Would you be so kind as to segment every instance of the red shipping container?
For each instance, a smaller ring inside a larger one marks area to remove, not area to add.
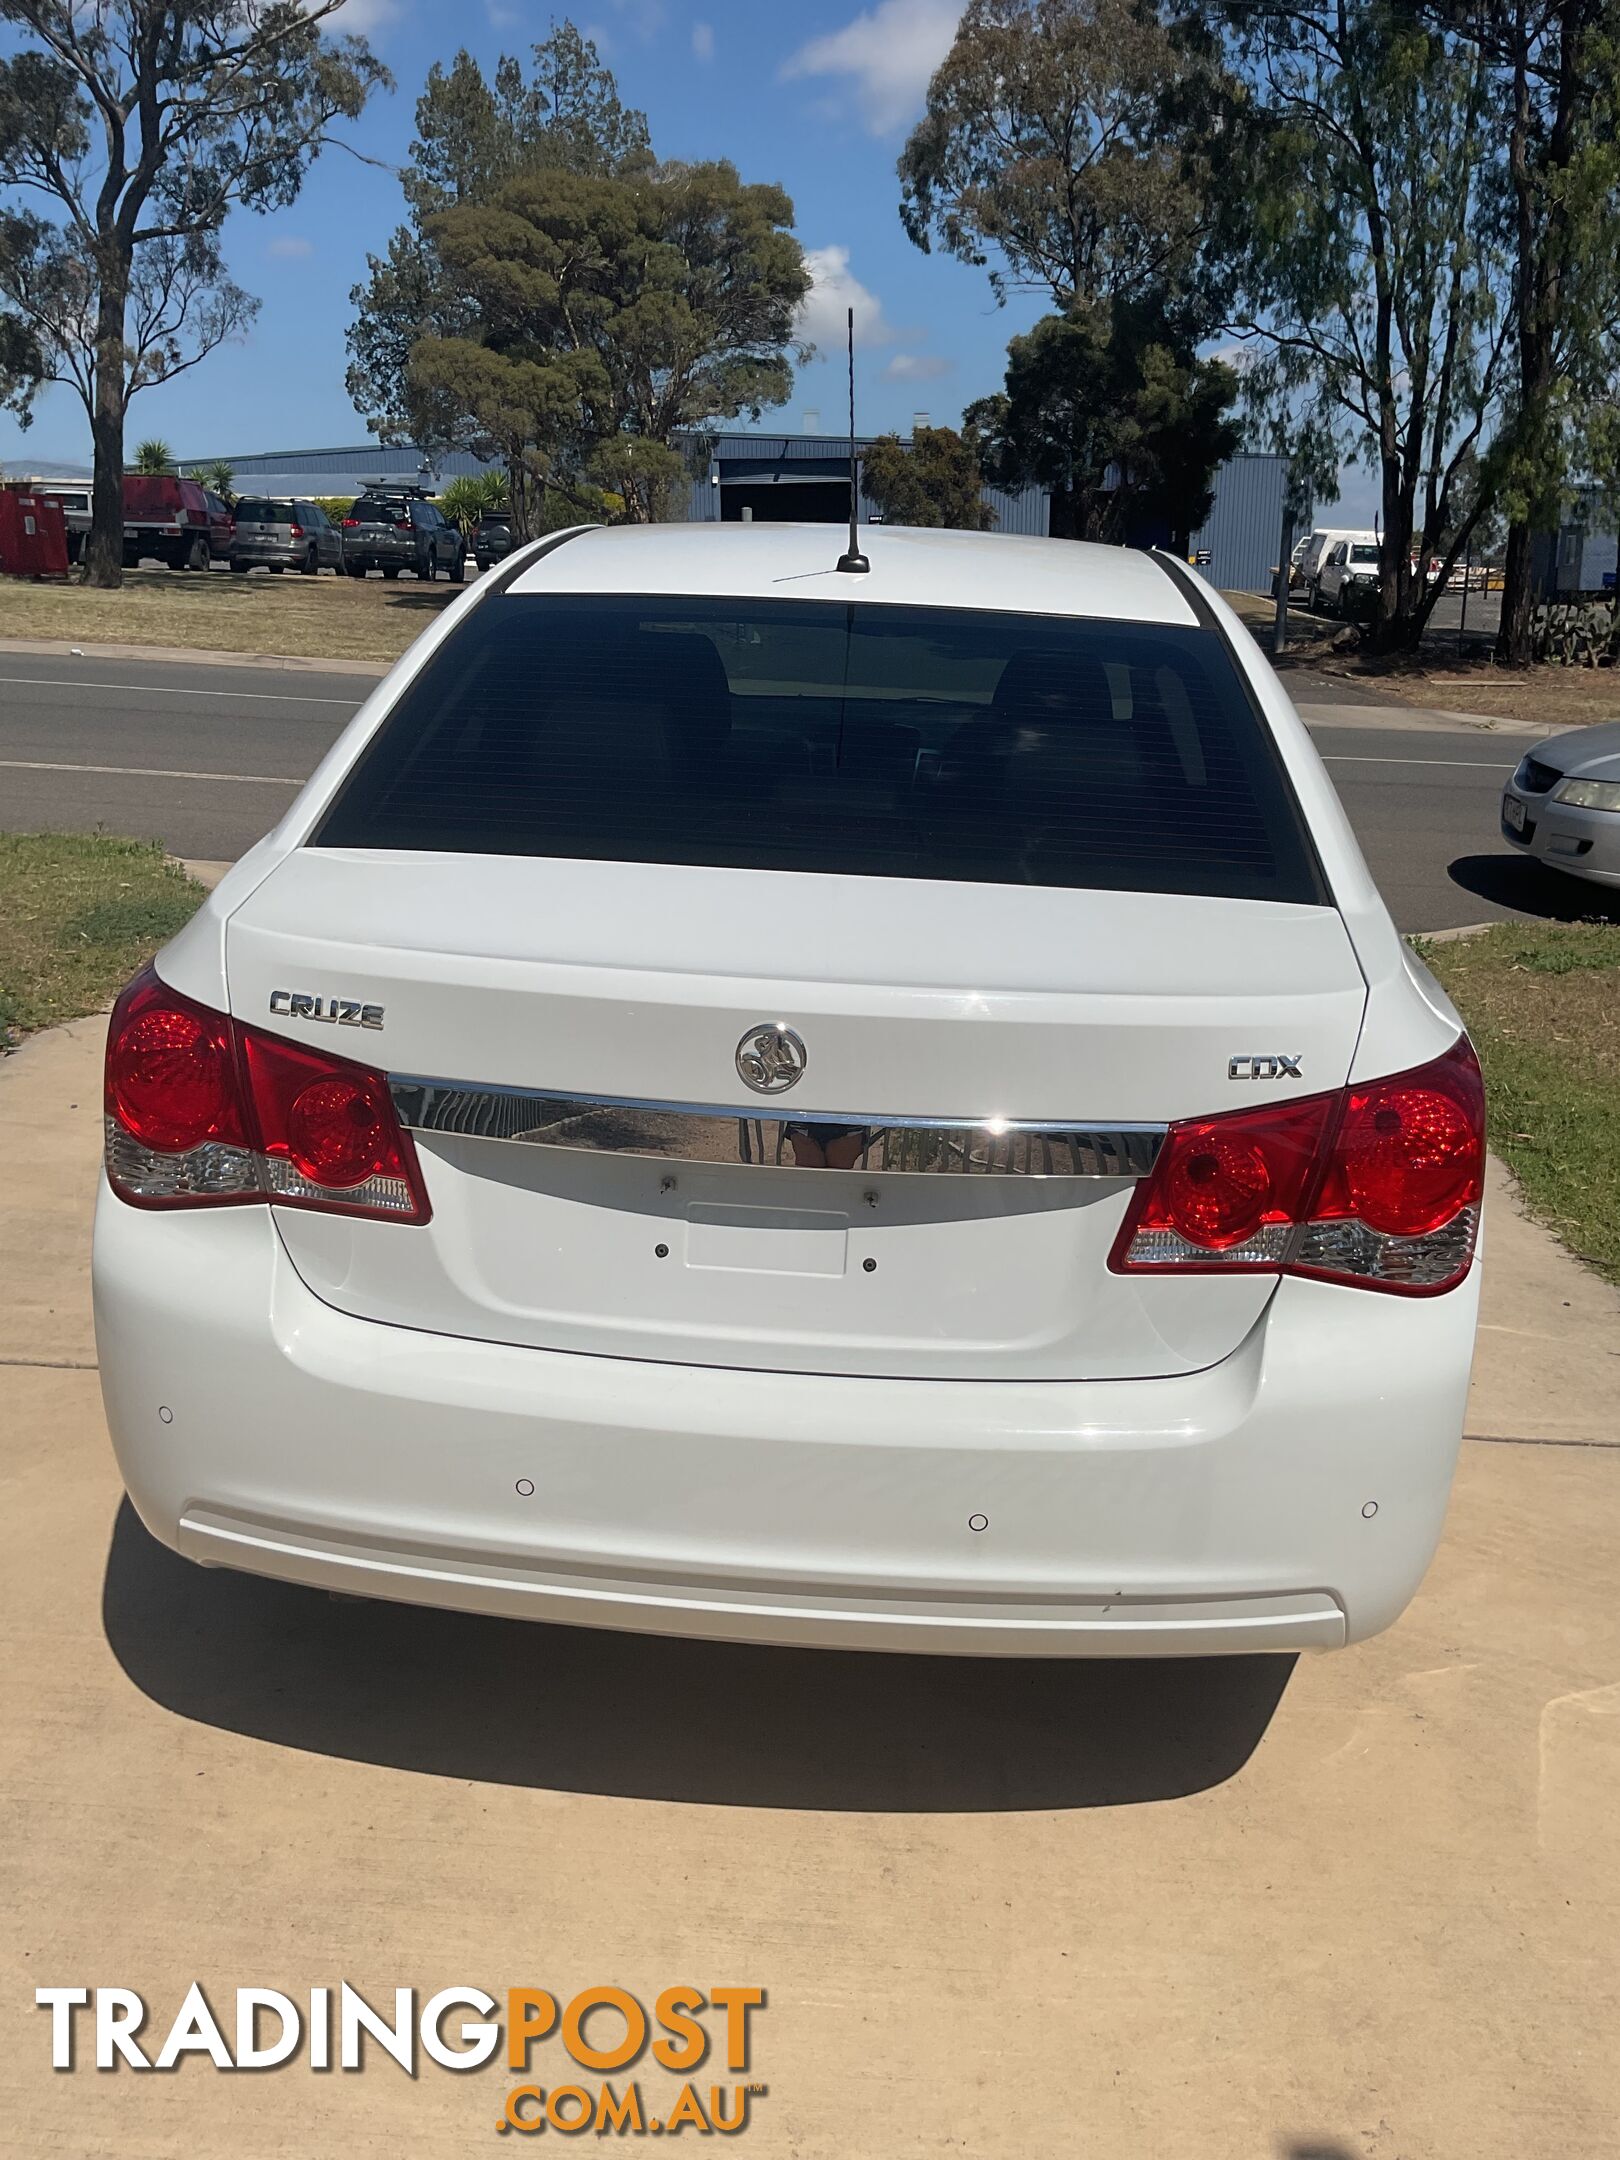
[[[0,487],[0,572],[15,576],[36,578],[68,574],[65,516],[59,504],[44,497]]]

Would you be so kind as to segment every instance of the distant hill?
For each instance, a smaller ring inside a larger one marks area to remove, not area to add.
[[[11,457],[0,464],[0,476],[11,478],[45,478],[90,480],[93,468],[77,460],[56,458],[47,454],[31,455],[26,458]]]

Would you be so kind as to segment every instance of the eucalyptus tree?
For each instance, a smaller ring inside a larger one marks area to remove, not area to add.
[[[1530,660],[1533,536],[1558,522],[1569,481],[1586,462],[1587,418],[1596,415],[1593,455],[1600,467],[1609,454],[1606,414],[1613,395],[1615,339],[1620,326],[1620,0],[1410,0],[1424,20],[1477,56],[1486,76],[1482,126],[1504,165],[1511,272],[1508,289],[1513,341],[1507,412],[1498,457],[1508,522],[1498,659],[1520,667]]]
[[[1267,424],[1296,427],[1349,462],[1364,460],[1378,475],[1382,551],[1375,639],[1390,649],[1416,644],[1445,581],[1425,574],[1437,554],[1449,574],[1501,484],[1501,426],[1509,406],[1513,332],[1502,157],[1490,120],[1490,73],[1479,51],[1402,0],[1224,0],[1230,92],[1204,122],[1211,151],[1218,142],[1227,175],[1210,241],[1233,269],[1228,332],[1249,351],[1243,386],[1251,409]]]

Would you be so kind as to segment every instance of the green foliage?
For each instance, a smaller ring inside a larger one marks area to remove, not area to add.
[[[169,475],[176,471],[175,456],[169,444],[161,438],[149,438],[137,444],[130,470],[142,475]]]
[[[1205,518],[1213,499],[1213,473],[1237,448],[1239,433],[1227,414],[1238,389],[1234,371],[1217,361],[1201,359],[1179,339],[1159,307],[1118,302],[1111,307],[1079,304],[1011,340],[1005,391],[970,406],[965,423],[984,438],[986,471],[1001,486],[1044,486],[1051,493],[1054,536],[1120,542],[1164,524],[1179,545]]]
[[[192,468],[192,474],[205,488],[218,495],[228,504],[233,504],[236,498],[234,482],[234,471],[227,460],[214,460],[203,466]]]
[[[514,523],[524,535],[539,491],[556,489],[590,515],[601,511],[603,491],[618,495],[630,522],[651,520],[666,511],[686,473],[673,434],[784,401],[792,385],[788,355],[795,311],[809,286],[787,196],[776,186],[745,185],[729,164],[654,167],[614,177],[540,168],[510,182],[488,203],[465,202],[428,220],[428,236],[464,327],[457,334],[420,336],[412,346],[407,375],[412,395],[454,416],[459,436],[495,445],[511,476]]]
[[[948,252],[974,265],[995,262],[995,285],[1046,288],[1059,310],[1077,301],[1112,300],[1184,283],[1193,270],[1207,176],[1175,114],[1206,97],[1211,64],[1198,37],[1170,38],[1155,5],[1138,0],[969,0],[950,51],[930,82],[926,110],[899,158],[902,219],[911,239],[926,250],[936,238]]]
[[[333,522],[341,525],[343,520],[350,512],[357,495],[353,493],[340,496],[319,496],[308,498],[317,504]]]
[[[972,431],[960,434],[948,428],[917,427],[908,449],[895,434],[880,438],[869,447],[862,462],[862,489],[888,522],[908,526],[988,530],[994,522],[994,513],[982,500],[983,473],[977,438]]]
[[[437,497],[437,506],[444,517],[458,526],[463,535],[470,538],[478,519],[487,511],[506,510],[510,503],[510,486],[506,475],[498,471],[479,474],[458,476],[445,485]]]

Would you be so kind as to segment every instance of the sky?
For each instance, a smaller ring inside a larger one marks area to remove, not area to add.
[[[647,112],[656,153],[678,159],[730,158],[745,180],[779,182],[788,190],[815,283],[802,327],[819,354],[798,372],[792,399],[764,421],[781,430],[845,426],[844,308],[856,307],[858,424],[863,432],[908,431],[916,414],[954,426],[969,401],[1001,386],[1007,340],[1043,311],[1033,294],[997,306],[986,273],[912,245],[899,222],[895,160],[954,32],[960,0],[580,0],[573,17],[617,76],[623,100]],[[416,101],[430,66],[465,45],[488,71],[503,50],[524,56],[562,11],[548,0],[344,0],[334,26],[368,36],[396,80],[314,165],[295,204],[270,216],[236,213],[225,231],[230,273],[263,303],[250,333],[173,382],[142,391],[131,404],[127,442],[161,436],[182,460],[358,444],[367,434],[343,387],[351,290],[404,214],[397,170],[407,161]],[[0,466],[30,470],[89,462],[88,430],[75,393],[60,387],[41,394],[29,433],[0,414]],[[1331,522],[1358,522],[1360,483],[1351,480]]]

